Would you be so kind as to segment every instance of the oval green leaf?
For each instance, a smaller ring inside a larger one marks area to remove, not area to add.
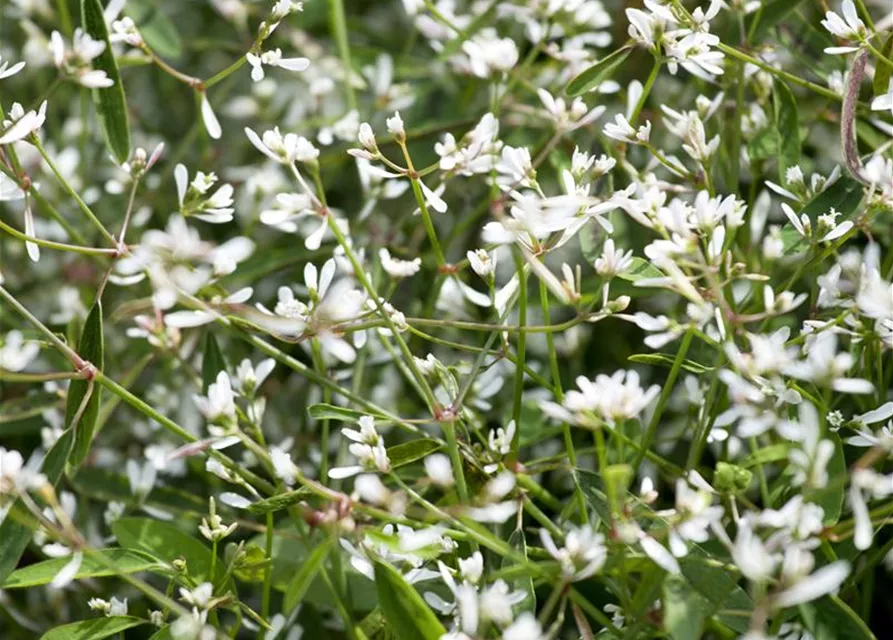
[[[121,546],[130,549],[141,551],[168,564],[183,558],[187,564],[187,573],[198,583],[209,579],[211,568],[211,551],[199,540],[183,532],[175,524],[144,518],[121,518],[112,524],[112,531]],[[218,562],[217,578],[222,572],[222,563]]]
[[[213,333],[209,331],[206,335],[202,363],[202,388],[204,393],[207,394],[209,386],[215,382],[219,372],[227,370],[226,362],[218,343]]]
[[[398,444],[387,449],[388,457],[391,463],[392,468],[403,466],[419,460],[431,454],[440,450],[444,445],[432,439],[424,438]]]
[[[112,548],[97,551],[107,562],[102,561],[91,554],[85,556],[74,579],[103,577],[147,571],[160,567],[158,562],[143,553],[134,550],[118,548]],[[71,561],[67,556],[39,562],[14,571],[1,586],[6,589],[31,587],[50,583],[59,571]],[[112,563],[116,569],[109,568],[106,563]]]
[[[0,524],[0,579],[0,583],[4,582],[17,565],[21,556],[27,547],[33,533],[33,528],[8,516]],[[48,482],[55,486],[58,482],[63,472],[73,444],[73,432],[69,429],[63,433],[44,458],[41,470]],[[17,501],[11,508],[15,509],[21,502]]]
[[[629,47],[623,47],[605,57],[573,78],[568,85],[566,91],[569,96],[577,96],[594,89],[603,82],[611,77],[616,70],[626,59],[633,50]]]
[[[289,616],[296,606],[302,602],[308,590],[322,567],[324,562],[335,543],[335,538],[329,538],[314,549],[306,559],[299,570],[289,584],[284,597],[284,612]]]
[[[375,582],[379,599],[385,618],[396,633],[396,637],[417,640],[439,640],[447,631],[424,601],[418,591],[405,581],[401,574],[392,567],[381,562],[376,562],[374,569]]]
[[[130,154],[130,135],[126,100],[116,60],[110,42],[108,30],[100,0],[81,0],[81,16],[83,29],[93,39],[105,42],[106,46],[103,52],[92,61],[95,69],[104,71],[114,83],[111,87],[95,89],[92,91],[102,130],[108,147],[119,164],[125,162]]]
[[[101,640],[138,626],[146,624],[146,620],[128,616],[113,616],[81,621],[60,626],[50,630],[42,636],[40,640]]]
[[[778,141],[778,166],[781,184],[785,183],[786,171],[799,163],[801,151],[799,125],[796,98],[786,83],[776,80],[773,84],[774,122]]]
[[[94,383],[85,408],[77,424],[72,424],[91,385],[86,379],[74,379],[70,384],[66,402],[65,425],[74,431],[75,441],[70,458],[70,463],[75,467],[80,465],[88,455],[95,431],[100,404],[101,386]],[[103,325],[101,304],[98,300],[91,309],[84,325],[84,329],[78,347],[78,353],[82,359],[92,364],[100,371],[103,367]]]

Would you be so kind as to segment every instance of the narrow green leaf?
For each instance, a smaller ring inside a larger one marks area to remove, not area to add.
[[[665,629],[673,640],[696,640],[702,637],[705,619],[710,612],[711,606],[709,602],[692,588],[685,579],[679,576],[668,575],[665,579],[662,586],[663,619]]]
[[[439,451],[444,446],[435,440],[427,438],[423,438],[399,444],[388,448],[387,451],[392,468],[403,466],[419,460],[430,454]]]
[[[675,361],[675,357],[664,354],[635,354],[628,357],[628,361],[639,363],[670,367],[674,365]],[[695,374],[703,374],[714,370],[714,368],[688,359],[684,359],[680,366],[685,370]]]
[[[116,569],[111,569],[91,555],[85,555],[81,565],[75,577],[77,579],[103,577],[151,570],[158,567],[158,562],[143,553],[134,550],[118,548],[110,548],[98,552],[108,561],[114,564]],[[38,586],[50,583],[58,572],[71,560],[67,557],[61,557],[39,562],[17,570],[12,573],[0,587],[4,589],[11,589]]]
[[[40,640],[101,640],[135,627],[146,624],[147,620],[128,616],[114,616],[80,621],[60,626],[50,630],[42,636]]]
[[[778,166],[781,184],[785,183],[786,170],[799,163],[801,147],[800,143],[798,115],[796,99],[787,84],[779,80],[774,80],[773,87],[774,119],[775,128],[778,139]]]
[[[517,592],[521,592],[525,594],[525,598],[517,605],[521,611],[528,611],[535,614],[536,608],[536,597],[532,575],[527,575],[520,576],[512,581],[513,590]],[[526,558],[528,557],[527,547],[525,535],[523,529],[519,529],[514,530],[511,534],[508,541],[511,546]],[[508,557],[504,557],[501,565],[503,569],[515,564]]]
[[[844,498],[844,484],[832,481],[827,488],[823,489],[817,496],[816,501],[824,510],[824,517],[823,522],[827,527],[836,523],[841,515]],[[845,455],[840,438],[836,433],[828,433],[825,438],[831,440],[834,445],[834,450],[827,466],[827,472],[832,479],[845,477],[847,472]]]
[[[180,559],[186,560],[188,574],[196,581],[200,582],[209,579],[211,567],[211,550],[194,537],[181,531],[177,526],[171,523],[144,518],[121,518],[112,524],[112,531],[122,547],[141,551],[168,564]],[[218,563],[217,578],[222,572],[222,563]]]
[[[632,47],[624,47],[613,52],[573,78],[568,85],[566,91],[569,96],[577,96],[596,88],[603,82],[611,77],[616,70],[632,52]]]
[[[91,395],[77,424],[72,424],[90,385],[89,381],[82,379],[75,379],[70,383],[66,405],[65,422],[66,428],[74,429],[75,441],[70,458],[70,463],[77,468],[88,455],[95,430],[100,404],[101,386],[93,383]],[[101,303],[97,300],[88,314],[78,348],[78,356],[101,370],[104,366],[103,341],[103,324]]]
[[[633,257],[630,268],[616,276],[621,279],[633,282],[647,278],[658,278],[665,277],[665,274],[658,269],[650,262],[640,257]]]
[[[321,420],[330,419],[348,422],[356,422],[362,417],[367,414],[362,412],[325,403],[317,403],[308,407],[308,412],[311,417],[316,420]]]
[[[115,83],[110,87],[97,89],[92,91],[101,126],[109,149],[119,164],[125,162],[130,154],[130,134],[126,101],[123,87],[112,47],[110,42],[108,30],[100,0],[81,0],[81,16],[83,29],[89,36],[106,44],[104,51],[92,61],[94,69],[105,71],[108,78]]]
[[[380,603],[386,619],[396,633],[397,637],[416,640],[439,640],[445,634],[446,630],[415,588],[408,584],[399,572],[392,567],[381,562],[376,562],[374,569],[375,582]]]
[[[812,221],[815,229],[817,217],[827,213],[833,208],[842,214],[840,221],[850,219],[858,210],[864,194],[864,189],[858,181],[848,176],[842,176],[807,203],[803,210]]]
[[[306,486],[299,489],[276,495],[266,499],[252,503],[247,509],[252,513],[262,515],[272,512],[280,511],[296,504],[312,493]]]
[[[878,96],[886,94],[891,88],[890,81],[893,74],[893,67],[880,59],[877,59],[877,63],[876,70],[873,82],[874,96]],[[893,59],[893,32],[891,32],[880,51],[888,59]]]
[[[0,524],[0,570],[0,583],[3,583],[16,567],[32,536],[33,531],[31,527],[19,522],[8,515]],[[44,458],[41,470],[48,482],[55,486],[58,482],[63,472],[74,441],[73,432],[69,429],[63,433]],[[22,503],[18,501],[12,508]]]
[[[876,640],[875,635],[857,613],[836,596],[827,596],[817,601],[799,606],[800,615],[806,628],[812,635],[815,640]]]
[[[206,333],[202,363],[202,388],[204,393],[207,394],[209,386],[215,382],[218,375],[221,371],[226,371],[227,367],[225,359],[213,332],[209,331]]]
[[[326,559],[329,553],[334,548],[335,538],[328,538],[323,543],[316,547],[306,559],[299,570],[289,584],[284,597],[284,610],[287,616],[300,604]]]
[[[747,468],[787,459],[790,453],[792,446],[788,443],[779,443],[760,448],[754,451],[740,462],[740,466]]]

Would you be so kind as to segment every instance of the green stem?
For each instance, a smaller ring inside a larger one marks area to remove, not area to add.
[[[268,620],[270,612],[270,604],[272,588],[273,543],[273,536],[274,526],[273,511],[266,514],[265,559],[267,563],[264,569],[264,578],[261,609],[261,615],[264,620]],[[258,637],[263,638],[265,634],[261,629]]]
[[[660,57],[656,55],[654,60],[654,64],[644,86],[643,91],[629,119],[630,124],[634,125],[638,118],[649,96],[655,81],[659,73],[662,63]]]
[[[644,457],[644,451],[648,450],[655,435],[663,412],[671,394],[674,385],[694,335],[689,329],[685,334],[659,398],[657,405],[644,435],[641,447],[633,462],[633,469],[638,469]]]
[[[521,331],[518,335],[516,348],[517,360],[515,371],[515,378],[512,413],[515,424],[515,428],[507,463],[510,469],[517,462],[520,444],[521,420],[521,414],[524,380],[524,367],[526,355],[526,333]],[[523,259],[516,249],[513,253],[519,281],[519,325],[523,327],[526,323],[527,313],[527,276]]]
[[[45,150],[36,135],[32,135],[29,139],[32,142],[51,170],[64,190],[74,199],[78,206],[84,214],[110,243],[112,246],[117,247],[117,242],[113,235],[110,233],[79,195],[62,175]]]
[[[345,92],[349,108],[352,110],[357,108],[356,97],[351,83],[353,71],[351,60],[350,46],[348,40],[348,34],[343,0],[329,0],[330,8],[330,19],[334,37],[335,38],[344,70],[344,74]]]

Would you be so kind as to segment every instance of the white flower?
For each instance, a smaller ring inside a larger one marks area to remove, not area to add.
[[[215,383],[209,384],[207,397],[195,395],[194,399],[200,411],[210,423],[225,426],[231,426],[235,424],[236,418],[236,411],[230,378],[226,371],[220,371],[217,376]]]
[[[593,381],[581,375],[576,380],[579,390],[569,390],[564,400],[564,407],[574,413],[593,412],[611,425],[638,416],[660,392],[660,386],[654,385],[644,391],[640,385],[639,376],[635,371],[620,370],[609,376],[600,373]]]
[[[393,258],[385,247],[379,250],[379,257],[381,261],[382,268],[391,276],[395,278],[405,278],[417,274],[421,267],[421,258],[417,257],[410,261]]]
[[[184,602],[201,610],[207,610],[210,606],[213,595],[213,585],[209,582],[204,582],[191,590],[181,587],[179,590],[181,598]]]
[[[39,343],[34,341],[25,341],[23,333],[17,330],[11,330],[5,337],[0,347],[0,370],[4,370],[12,372],[19,372],[25,369],[38,355],[40,351]]]
[[[543,640],[547,637],[543,633],[542,627],[533,614],[529,612],[523,612],[517,618],[503,633],[502,640]]]
[[[646,121],[645,125],[640,126],[638,129],[634,129],[626,117],[622,114],[616,114],[613,123],[607,123],[603,130],[603,134],[613,139],[634,144],[648,144],[652,126],[650,121]]]
[[[473,37],[463,43],[462,49],[468,57],[468,68],[471,73],[481,78],[487,78],[493,73],[501,73],[509,71],[517,64],[519,57],[518,49],[514,41],[509,38],[499,38],[495,30],[491,28],[485,28]]]
[[[404,123],[400,115],[399,111],[395,111],[394,115],[386,119],[386,126],[389,132],[399,140],[405,138],[405,132]]]
[[[754,582],[764,581],[771,577],[779,561],[777,556],[769,552],[763,542],[754,532],[750,524],[743,520],[739,523],[739,527],[732,553],[732,559],[745,577]]]
[[[428,477],[434,484],[443,488],[448,488],[455,484],[455,480],[450,459],[445,454],[435,453],[425,458],[424,465]]]
[[[824,331],[816,336],[811,345],[806,360],[795,362],[785,367],[784,373],[795,378],[814,382],[831,386],[834,390],[842,393],[865,394],[874,393],[874,385],[866,379],[844,377],[844,375],[854,364],[853,356],[847,352],[837,353],[837,337],[832,331]]]
[[[231,376],[232,385],[237,393],[247,396],[252,396],[263,383],[272,371],[275,366],[275,362],[271,357],[260,362],[256,368],[252,364],[248,358],[242,360],[237,369],[235,377]]]
[[[264,79],[264,75],[263,65],[279,67],[287,70],[300,72],[306,70],[310,65],[309,59],[303,57],[289,58],[283,58],[281,49],[277,48],[274,50],[263,52],[259,55],[250,52],[246,54],[246,59],[251,67],[251,77],[253,81],[258,82]]]
[[[0,56],[0,78],[1,79],[7,78],[12,76],[19,72],[26,64],[23,60],[11,66],[10,67],[8,62],[2,62],[2,56]]]
[[[37,111],[31,110],[26,113],[19,103],[14,103],[8,114],[9,117],[3,121],[3,130],[0,134],[0,145],[7,144],[21,140],[34,133],[42,126],[46,118],[47,101],[44,101]]]
[[[633,251],[615,250],[615,245],[612,238],[608,238],[605,242],[601,256],[597,258],[594,264],[597,273],[608,278],[612,278],[627,271],[632,265]]]
[[[485,249],[478,249],[473,251],[469,250],[466,255],[470,265],[474,272],[479,276],[485,279],[489,279],[495,271],[497,260],[496,252],[490,253]]]
[[[287,165],[292,164],[296,161],[305,162],[314,162],[319,154],[319,150],[307,139],[288,132],[284,137],[280,132],[277,126],[264,132],[261,139],[252,129],[246,127],[244,131],[255,148],[274,161]]]
[[[578,527],[572,527],[566,536],[564,547],[558,548],[554,542],[548,530],[544,528],[540,530],[540,536],[544,546],[553,558],[560,563],[565,578],[572,580],[583,580],[597,573],[604,565],[607,558],[607,549],[604,543],[604,536],[594,531],[590,525],[585,525]]]
[[[290,455],[284,446],[270,447],[270,457],[276,476],[282,480],[287,486],[294,486],[299,472]]]
[[[866,34],[866,26],[858,16],[856,8],[852,0],[845,0],[842,4],[843,17],[832,11],[826,12],[825,19],[821,21],[822,26],[832,34],[844,40],[853,41],[861,41]],[[858,47],[830,47],[825,49],[826,53],[833,54],[848,53],[858,50]]]

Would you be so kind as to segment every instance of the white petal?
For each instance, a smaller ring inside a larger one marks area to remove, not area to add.
[[[182,207],[188,184],[188,169],[181,163],[175,167],[174,174],[177,189],[179,205]]]
[[[222,130],[218,120],[210,104],[205,93],[202,93],[201,100],[201,111],[204,124],[208,134],[211,138],[216,140],[221,138]]]
[[[850,564],[845,561],[837,561],[819,569],[809,576],[777,595],[775,599],[775,604],[783,608],[797,605],[814,600],[824,595],[837,591],[850,572]]]
[[[54,577],[50,584],[52,588],[60,589],[69,584],[74,578],[80,568],[83,558],[83,553],[77,550],[72,556],[72,558]]]

